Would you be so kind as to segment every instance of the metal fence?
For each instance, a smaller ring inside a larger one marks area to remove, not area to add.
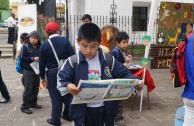
[[[131,48],[134,55],[138,55],[142,55],[142,53],[140,54],[140,53],[136,53],[140,50],[141,53],[142,51],[142,50],[143,49],[138,49],[138,51],[134,51],[137,49],[135,48],[140,48],[140,47],[145,48],[146,47],[142,46],[142,38],[146,33],[147,35],[147,31],[133,31],[132,29],[133,25],[133,21],[131,17],[129,16],[119,16],[115,19],[116,21],[113,25],[110,21],[110,17],[108,16],[103,16],[93,15],[92,18],[92,22],[96,24],[101,28],[104,26],[108,25],[112,25],[116,26],[119,30],[119,31],[123,31],[127,32],[129,36],[129,40],[130,48]],[[79,28],[82,24],[81,17],[82,19],[82,15],[70,15],[68,19],[69,21],[69,27],[68,25],[69,31],[69,39],[73,46],[74,46],[75,41],[77,33]],[[152,37],[152,43],[155,43],[156,39],[157,31],[157,20],[155,20],[154,27],[154,31]],[[139,47],[138,46],[139,44],[141,46]],[[148,24],[148,21],[147,22]]]

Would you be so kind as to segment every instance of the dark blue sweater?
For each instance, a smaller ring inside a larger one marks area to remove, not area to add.
[[[48,41],[43,42],[40,48],[39,59],[39,65],[40,75],[41,79],[44,79],[45,77],[45,68],[50,69],[58,68],[58,64],[52,49]],[[54,47],[56,52],[59,59],[59,60],[63,59],[67,59],[68,57],[73,55],[75,54],[73,49],[69,41],[65,38],[60,36],[55,36],[57,37],[54,37],[50,39]]]

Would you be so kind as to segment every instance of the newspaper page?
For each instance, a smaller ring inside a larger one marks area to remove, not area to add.
[[[35,61],[30,64],[30,65],[36,74],[39,75],[40,71],[39,73],[39,62]]]
[[[142,80],[132,79],[111,79],[109,80],[80,80],[78,87],[82,89],[82,91],[77,95],[73,97],[73,99],[72,104],[91,103],[95,103],[104,101],[117,100],[121,100],[126,99],[133,93],[135,89],[134,86],[138,85],[139,81],[141,81]]]

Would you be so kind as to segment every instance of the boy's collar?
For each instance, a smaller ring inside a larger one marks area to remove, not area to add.
[[[49,38],[50,39],[54,37],[57,37],[61,35],[58,34],[52,34],[54,35],[50,35]]]
[[[124,53],[126,52],[123,52],[117,45],[116,48],[118,48],[120,52]]]
[[[125,52],[123,51],[118,47],[115,48],[118,48],[119,52],[124,56],[125,56]]]

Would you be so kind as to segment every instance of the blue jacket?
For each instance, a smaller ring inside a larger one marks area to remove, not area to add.
[[[114,55],[115,60],[116,59],[123,64],[124,62],[125,64],[125,58],[121,49],[117,47],[115,47],[110,53],[113,57]]]
[[[39,59],[39,64],[40,76],[43,80],[45,77],[45,68],[50,69],[58,68],[58,64],[51,47],[48,41],[43,42],[40,48]],[[66,38],[60,36],[56,36],[50,39],[54,47],[56,52],[59,59],[59,60],[64,59],[66,59],[71,56],[75,54],[73,49],[70,43]]]
[[[192,34],[188,39],[188,41],[186,47],[185,62],[186,71],[186,75],[188,79],[187,83],[185,85],[184,92],[183,90],[182,97],[187,98],[193,100],[194,100],[194,34]]]
[[[24,69],[28,70],[33,71],[32,66],[31,68],[30,63],[34,62],[34,57],[39,57],[39,50],[41,43],[39,43],[35,46],[37,47],[35,47],[34,48],[32,44],[28,42],[28,43],[23,45],[21,49],[21,55],[20,53],[21,57],[22,64]]]
[[[79,62],[77,65],[76,69],[74,69],[69,60],[69,57],[66,61],[62,68],[58,73],[58,82],[57,86],[60,91],[62,95],[65,94],[67,85],[70,83],[72,83],[76,85],[77,86],[80,79],[84,80],[88,80],[88,64],[85,58],[81,52],[79,52]],[[113,58],[113,65],[112,70],[110,67],[111,73],[111,75],[107,75],[106,71],[105,73],[105,68],[109,67],[106,62],[103,54],[101,49],[99,48],[98,50],[99,58],[101,66],[101,79],[104,80],[108,79],[125,78],[135,79],[138,78],[132,75],[122,64]],[[70,110],[70,115],[73,120],[78,120],[81,126],[83,124],[85,120],[86,110],[86,104],[72,104]],[[118,101],[106,101],[104,102],[105,112],[105,123],[109,121],[114,121],[115,116],[117,111],[118,105]]]

